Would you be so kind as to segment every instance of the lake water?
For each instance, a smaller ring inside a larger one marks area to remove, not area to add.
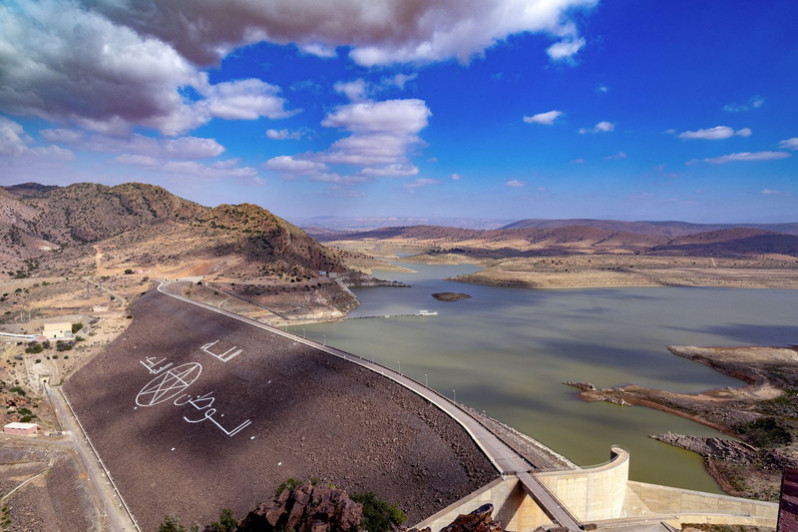
[[[351,316],[377,316],[417,312],[421,309],[440,312],[436,317],[363,319],[293,328],[296,332],[381,363],[402,372],[452,398],[500,420],[529,435],[582,466],[606,462],[613,443],[631,451],[631,477],[635,480],[721,493],[697,455],[655,441],[647,436],[668,431],[698,435],[721,435],[707,427],[651,409],[581,402],[575,389],[562,385],[562,381],[589,381],[600,387],[635,384],[683,392],[696,392],[718,387],[739,386],[741,382],[670,354],[666,345],[783,345],[797,343],[796,311],[798,295],[796,291],[686,288],[657,288],[544,291],[490,287],[446,281],[446,277],[476,271],[473,266],[435,266],[405,263],[416,273],[374,272],[377,277],[411,282],[412,288],[367,288],[354,291],[362,304]],[[473,298],[449,303],[436,301],[430,294],[447,290],[470,294]]]

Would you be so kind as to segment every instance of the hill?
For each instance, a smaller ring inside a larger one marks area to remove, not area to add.
[[[702,224],[673,221],[637,221],[633,222],[610,220],[580,219],[558,220],[532,219],[524,219],[505,225],[500,229],[524,229],[533,228],[538,229],[577,226],[593,227],[613,231],[636,233],[654,236],[664,236],[673,238],[700,233],[739,228],[750,228],[798,235],[798,223],[766,224]]]
[[[233,253],[244,259],[238,266],[239,273],[251,273],[255,264],[277,274],[312,275],[320,270],[340,272],[346,270],[336,253],[320,245],[298,228],[255,205],[224,205],[208,208],[178,197],[157,186],[131,183],[110,187],[87,182],[62,188],[28,184],[2,188],[0,194],[0,237],[5,245],[4,263],[12,268],[4,273],[15,273],[26,261],[34,258],[58,268],[57,256],[67,250],[71,259],[94,256],[96,250],[91,246],[116,237],[115,246],[128,245],[128,266],[152,266],[151,252],[141,252],[137,247],[147,248],[146,244],[159,234],[183,241],[201,236],[205,242],[195,242],[169,257],[172,262],[189,261],[203,255],[211,258]],[[228,269],[222,266],[217,271]]]

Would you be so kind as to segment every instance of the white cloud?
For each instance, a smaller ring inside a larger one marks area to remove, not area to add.
[[[264,163],[264,168],[287,175],[297,176],[298,175],[311,176],[327,172],[328,168],[325,164],[304,159],[298,159],[292,156],[277,156]]]
[[[506,182],[505,185],[508,187],[514,188],[518,188],[525,187],[526,183],[523,181],[515,179]]]
[[[754,95],[748,102],[744,104],[728,104],[723,107],[723,110],[729,112],[742,112],[758,108],[764,105],[766,98],[758,95]]]
[[[296,43],[304,52],[325,57],[334,56],[336,46],[351,46],[350,57],[359,65],[370,66],[401,62],[436,61],[454,58],[464,62],[512,34],[527,32],[545,34],[561,41],[549,48],[549,55],[555,60],[570,57],[584,44],[571,17],[580,9],[593,7],[598,0],[499,0],[479,2],[442,1],[430,2],[409,2],[405,0],[384,0],[376,4],[371,0],[330,0],[323,2],[298,2],[294,0],[241,0],[221,3],[190,0],[158,0],[124,3],[108,1],[95,2],[83,1],[117,23],[172,44],[182,55],[197,64],[215,64],[235,47],[264,40],[279,44]]]
[[[325,152],[318,156],[319,160],[333,164],[349,164],[365,166],[404,163],[409,149],[421,141],[417,134],[428,124],[428,118],[431,114],[424,101],[415,99],[391,100],[380,102],[360,102],[339,107],[322,121],[323,126],[348,130],[351,135],[337,141]]]
[[[585,159],[580,157],[581,158],[577,158],[569,162],[572,164],[583,164],[587,161]]]
[[[360,173],[363,175],[371,177],[404,177],[417,175],[419,171],[417,167],[411,164],[401,164],[396,163],[378,167],[368,167],[363,169]]]
[[[222,154],[226,149],[214,139],[189,136],[170,139],[160,139],[138,134],[133,134],[123,137],[118,137],[87,133],[83,131],[60,128],[40,130],[40,134],[43,138],[50,141],[68,145],[77,149],[100,152],[131,154],[141,154],[162,159],[199,159],[212,158]]]
[[[149,156],[137,154],[123,154],[114,159],[119,163],[131,165],[149,167],[153,167],[157,166],[158,162],[156,158]]]
[[[406,84],[411,81],[417,78],[418,74],[416,73],[408,74],[398,73],[391,77],[383,78],[381,82],[385,86],[394,86],[400,89],[400,90],[404,90]]]
[[[760,152],[745,152],[735,153],[713,158],[707,158],[703,161],[714,164],[723,164],[732,162],[747,161],[761,161],[782,159],[792,157],[788,152],[770,151],[762,151]]]
[[[231,160],[215,162],[210,164],[206,164],[193,161],[167,161],[161,168],[163,171],[189,177],[196,177],[213,179],[235,177],[257,177],[257,172],[254,168],[248,167],[238,167],[239,159],[231,159]]]
[[[284,109],[285,100],[277,96],[280,91],[279,87],[269,84],[257,79],[245,79],[209,85],[201,89],[206,99],[194,105],[202,112],[207,110],[211,117],[217,117],[229,120],[255,120],[261,117],[266,117],[274,119],[288,117],[296,112],[289,112]]]
[[[557,61],[570,58],[576,54],[585,44],[585,40],[582,38],[578,38],[574,39],[568,39],[554,44],[547,48],[547,53],[553,61]]]
[[[275,130],[277,129],[269,129],[265,132],[268,139],[275,140],[300,140],[302,136],[302,133],[298,131],[291,131],[287,129]]]
[[[362,101],[367,99],[368,88],[366,82],[362,79],[358,79],[348,82],[338,82],[334,84],[334,90],[339,93],[344,95],[352,102]]]
[[[798,150],[798,137],[792,137],[794,138],[787,139],[780,141],[778,147],[783,149]]]
[[[49,121],[75,124],[83,128],[103,133],[124,134],[137,125],[157,129],[169,135],[175,135],[203,124],[215,117],[227,119],[251,119],[263,116],[278,118],[289,114],[284,108],[285,101],[277,95],[278,89],[259,80],[243,80],[210,85],[206,76],[174,48],[148,31],[138,31],[121,23],[114,23],[96,9],[81,6],[77,0],[43,0],[0,6],[0,60],[3,64],[3,82],[0,86],[0,110],[18,115],[38,117]],[[193,101],[182,94],[189,86],[201,97]]]
[[[563,114],[563,111],[553,110],[546,112],[537,114],[530,116],[524,116],[522,120],[526,123],[534,123],[546,125],[553,125],[555,120]]]
[[[605,160],[615,160],[624,159],[628,157],[626,153],[622,151],[621,151],[616,154],[604,157]]]
[[[610,132],[614,131],[615,126],[614,123],[607,121],[599,121],[592,129],[582,128],[577,131],[581,134],[592,133],[597,133]]]
[[[609,90],[608,86],[607,86],[603,84],[599,84],[596,88],[596,92],[601,93],[607,93]]]
[[[39,162],[73,160],[75,157],[73,152],[55,145],[35,146],[35,142],[25,131],[21,124],[0,115],[0,158],[22,162],[34,160]]]
[[[735,135],[745,137],[752,135],[752,130],[749,128],[744,128],[735,132],[731,127],[725,126],[715,126],[715,127],[693,131],[686,131],[678,135],[679,138],[684,139],[693,139],[716,140],[729,138]]]
[[[463,177],[463,176],[457,173],[453,173],[452,175],[451,173],[450,179],[457,181],[461,180]]]

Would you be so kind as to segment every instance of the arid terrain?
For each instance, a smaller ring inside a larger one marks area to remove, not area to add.
[[[385,229],[335,236],[321,235],[322,240],[334,246],[387,258],[393,253],[413,254],[413,261],[437,263],[476,263],[482,268],[479,272],[456,278],[460,281],[491,285],[544,289],[649,286],[699,286],[777,288],[798,288],[798,238],[795,224],[747,227],[688,224],[674,222],[646,223],[579,220],[520,222],[499,230],[474,230],[423,226]]]
[[[682,416],[715,428],[740,440],[695,437],[675,434],[651,435],[658,439],[699,453],[704,457],[706,467],[726,492],[732,495],[771,500],[778,500],[782,469],[798,466],[798,390],[794,387],[798,381],[798,350],[797,346],[781,347],[707,347],[670,346],[671,353],[705,365],[743,381],[740,387],[719,389],[697,394],[683,394],[631,385],[608,389],[597,389],[589,383],[568,383],[581,389],[580,396],[587,401],[606,401],[620,405],[636,405],[654,408]]]
[[[132,324],[121,336],[65,383],[64,389],[134,514],[145,529],[152,529],[168,515],[180,515],[188,523],[208,523],[226,506],[240,517],[268,497],[286,478],[319,478],[352,492],[372,491],[397,504],[414,521],[435,512],[497,476],[491,464],[459,425],[426,401],[384,377],[279,336],[153,292],[141,297],[134,306]],[[169,370],[180,374],[184,387],[177,386]],[[236,353],[224,361],[223,354]]]

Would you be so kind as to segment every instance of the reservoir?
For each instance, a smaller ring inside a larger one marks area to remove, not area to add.
[[[605,462],[614,443],[631,452],[631,479],[717,493],[721,493],[715,482],[704,470],[700,456],[656,441],[647,436],[669,431],[693,435],[722,436],[717,431],[678,417],[646,408],[584,402],[563,381],[588,381],[600,387],[635,384],[681,392],[693,392],[743,384],[701,365],[673,356],[666,345],[785,345],[797,343],[796,314],[798,291],[692,288],[638,288],[547,291],[483,286],[447,281],[447,277],[476,271],[475,266],[437,266],[403,263],[415,272],[375,272],[375,277],[410,282],[411,288],[367,288],[354,290],[362,304],[350,317],[412,314],[425,309],[439,314],[427,317],[373,318],[295,327],[291,330],[393,368],[461,403],[481,411],[529,435],[583,467]],[[473,298],[448,303],[435,300],[433,292],[465,292]]]

